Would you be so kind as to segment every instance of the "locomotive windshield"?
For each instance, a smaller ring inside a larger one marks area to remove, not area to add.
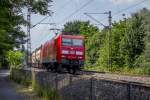
[[[66,46],[71,46],[72,44],[72,40],[71,39],[63,38],[62,39],[62,44]]]
[[[62,38],[62,45],[67,46],[83,46],[83,40],[79,39],[72,39],[66,38]]]
[[[83,40],[79,39],[72,39],[73,46],[83,46]]]

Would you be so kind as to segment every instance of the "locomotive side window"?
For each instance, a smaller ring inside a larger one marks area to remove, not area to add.
[[[72,39],[73,46],[83,46],[83,40],[79,39]]]

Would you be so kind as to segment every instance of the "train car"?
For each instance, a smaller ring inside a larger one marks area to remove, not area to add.
[[[40,47],[35,49],[32,53],[32,66],[39,68],[42,68],[40,61],[41,55],[40,56],[41,52],[41,48],[43,46],[40,46]]]
[[[84,65],[85,55],[84,38],[83,36],[65,35],[61,35],[63,34],[59,35],[58,35],[54,38],[53,38],[42,45],[40,55],[40,61],[43,66],[48,70],[54,70],[58,72],[60,72],[64,69],[68,70],[70,73],[74,73],[77,71],[75,70],[80,70],[83,65]]]

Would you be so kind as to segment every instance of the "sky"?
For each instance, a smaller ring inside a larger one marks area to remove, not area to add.
[[[91,24],[96,25],[100,28],[103,28],[103,26],[97,25],[98,23],[94,21],[84,14],[85,13],[102,13],[110,11],[112,12],[112,21],[117,21],[123,19],[122,13],[126,15],[126,17],[130,17],[131,14],[145,7],[149,9],[150,9],[150,0],[146,0],[140,4],[134,7],[129,8],[131,9],[123,10],[122,12],[122,9],[125,9],[138,3],[144,0],[53,0],[53,2],[49,4],[52,5],[49,9],[53,12],[54,12],[52,15],[42,22],[43,23],[56,23],[55,25],[41,24],[39,24],[35,27],[31,29],[31,40],[32,50],[36,49],[37,48],[46,41],[50,39],[56,35],[53,33],[57,32],[49,29],[56,28],[62,29],[64,24],[67,22],[77,20],[86,21],[90,20]],[[102,14],[92,14],[91,16],[98,20],[102,23],[107,26],[108,24],[108,15]],[[31,24],[33,25],[37,23],[44,18],[46,17],[44,16],[43,16],[32,14],[31,17]],[[26,27],[23,27],[23,29],[26,33]],[[24,17],[26,17],[26,11],[24,11],[25,15]]]

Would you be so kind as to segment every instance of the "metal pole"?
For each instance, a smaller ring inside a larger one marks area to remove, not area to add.
[[[27,28],[27,63],[28,67],[32,68],[31,67],[32,65],[31,52],[31,41],[30,32],[31,24],[30,26],[31,20],[31,9],[29,5],[28,9],[27,20],[28,23]]]
[[[109,14],[108,18],[109,26],[109,39],[108,37],[109,41],[109,58],[108,56],[109,60],[108,58],[109,62],[109,67],[111,71],[112,65],[112,30],[111,32],[112,20],[111,11],[109,11],[108,14]]]

